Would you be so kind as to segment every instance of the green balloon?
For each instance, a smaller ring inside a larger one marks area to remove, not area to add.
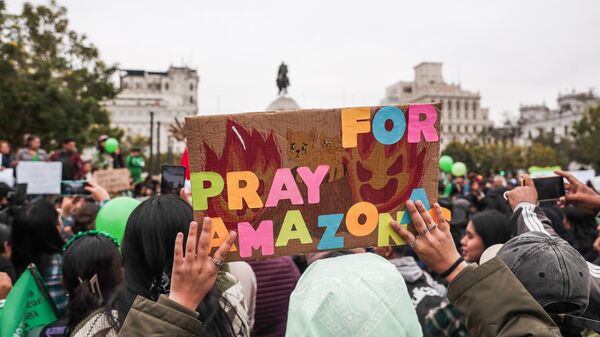
[[[467,168],[465,164],[461,162],[457,162],[452,165],[451,172],[453,176],[464,176],[467,172]]]
[[[104,146],[107,153],[112,154],[113,152],[114,154],[117,149],[119,145],[118,141],[114,138],[108,138],[105,142]]]
[[[127,221],[129,216],[132,212],[141,202],[130,197],[118,197],[111,200],[102,207],[98,213],[96,220],[96,229],[107,232],[114,236],[121,243],[123,238]]]
[[[453,163],[454,163],[452,158],[451,157],[447,155],[444,155],[440,157],[439,164],[440,169],[444,172],[451,172],[452,167]]]

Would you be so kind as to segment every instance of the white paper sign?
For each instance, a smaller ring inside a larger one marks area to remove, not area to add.
[[[596,176],[596,172],[592,168],[592,170],[569,171],[574,177],[585,184]]]
[[[7,184],[11,189],[14,185],[14,169],[10,168],[6,168],[1,171],[0,172],[0,182]]]
[[[17,183],[27,183],[27,194],[60,194],[60,187],[62,175],[62,162],[33,162],[21,161],[17,166]]]

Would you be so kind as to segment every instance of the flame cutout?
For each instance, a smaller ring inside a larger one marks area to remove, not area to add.
[[[396,144],[384,145],[376,141],[372,133],[358,135],[358,147],[351,149],[347,149],[344,161],[348,173],[347,177],[352,193],[353,202],[366,201],[374,204],[380,212],[388,212],[398,207],[403,202],[409,198],[412,190],[420,186],[423,178],[425,165],[418,165],[424,161],[428,149],[417,144],[409,144],[405,138]]]
[[[217,172],[225,178],[227,172],[240,171],[251,171],[256,174],[260,182],[258,193],[264,203],[272,183],[276,170],[281,167],[281,155],[272,132],[265,137],[255,129],[249,131],[240,125],[231,120],[227,120],[226,125],[225,142],[222,155],[219,157],[215,151],[205,142],[203,144],[206,155],[206,171]],[[240,222],[248,222],[252,223],[264,212],[264,208],[258,209],[250,209],[244,202],[243,209],[235,212],[229,210],[227,196],[227,185],[218,197],[208,199],[209,206],[206,212],[209,217],[221,216],[226,225],[233,226]]]

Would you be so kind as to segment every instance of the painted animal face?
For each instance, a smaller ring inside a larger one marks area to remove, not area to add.
[[[320,134],[319,137],[319,142],[321,150],[328,153],[334,153],[338,151],[341,147],[338,140],[336,138],[324,135],[325,134]]]
[[[315,128],[308,133],[301,131],[292,131],[288,129],[287,133],[288,147],[288,155],[289,159],[296,162],[300,162],[304,161],[307,157],[313,155],[314,149],[314,145],[317,137]]]

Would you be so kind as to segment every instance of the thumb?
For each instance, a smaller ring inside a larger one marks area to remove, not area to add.
[[[523,174],[522,177],[524,186],[535,187],[533,180],[529,175],[525,174]]]

